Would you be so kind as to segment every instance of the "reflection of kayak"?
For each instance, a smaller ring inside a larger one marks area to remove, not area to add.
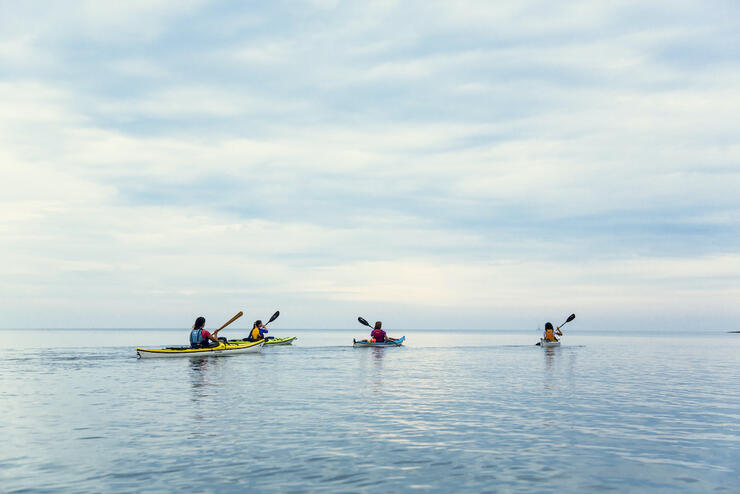
[[[397,339],[393,341],[385,342],[375,342],[361,341],[353,340],[353,347],[378,347],[401,346],[405,340],[405,336],[401,336],[403,337]]]
[[[245,353],[249,353],[260,352],[265,340],[260,340],[256,342],[230,343],[221,343],[217,346],[208,348],[193,348],[188,346],[176,347],[170,347],[159,349],[151,349],[137,348],[137,354],[139,358],[161,358],[184,357],[221,356],[227,356]]]
[[[265,346],[276,345],[292,345],[292,342],[298,338],[294,335],[293,337],[275,338],[265,340]],[[230,343],[236,343],[240,344],[245,343],[250,341],[246,339],[240,340],[230,340]]]
[[[556,347],[560,346],[560,341],[551,341],[541,338],[540,341],[540,346],[545,347]]]

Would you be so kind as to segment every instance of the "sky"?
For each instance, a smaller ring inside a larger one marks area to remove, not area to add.
[[[667,329],[738,330],[740,319],[740,4],[733,1],[373,1],[27,1],[0,1],[0,328],[122,328],[189,327],[199,314],[216,327],[242,309],[241,328],[280,309],[279,328],[358,328],[357,315],[395,329],[534,329],[577,313],[573,330]]]

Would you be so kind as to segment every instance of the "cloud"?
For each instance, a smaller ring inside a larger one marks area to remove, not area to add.
[[[664,327],[697,322],[690,314],[712,309],[716,328],[740,316],[728,301],[736,296],[739,200],[737,68],[732,4],[709,9],[688,3],[598,5],[582,1],[559,7],[541,2],[470,2],[397,2],[272,4],[243,9],[230,4],[141,2],[114,7],[86,1],[69,10],[63,3],[49,3],[50,20],[36,18],[34,6],[14,5],[0,23],[4,33],[0,41],[0,231],[7,242],[0,246],[2,309],[10,326],[168,326],[204,306],[226,314],[246,304],[270,308],[277,304],[295,326],[346,327],[361,307],[393,317],[395,327],[529,327],[563,309],[587,312],[598,327]]]

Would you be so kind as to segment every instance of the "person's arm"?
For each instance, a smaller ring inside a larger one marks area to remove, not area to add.
[[[220,344],[220,342],[218,339],[217,334],[219,330],[217,330],[213,332],[215,333],[210,334],[209,332],[208,337],[208,339],[216,343],[216,344]]]
[[[557,328],[556,326],[556,331],[557,335],[561,336],[564,334],[561,331],[559,325]]]

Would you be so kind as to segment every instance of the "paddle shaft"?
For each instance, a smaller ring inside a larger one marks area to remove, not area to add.
[[[240,311],[228,321],[219,328],[218,329],[214,331],[214,335],[226,327],[239,318],[243,316],[243,312],[241,311]]]

